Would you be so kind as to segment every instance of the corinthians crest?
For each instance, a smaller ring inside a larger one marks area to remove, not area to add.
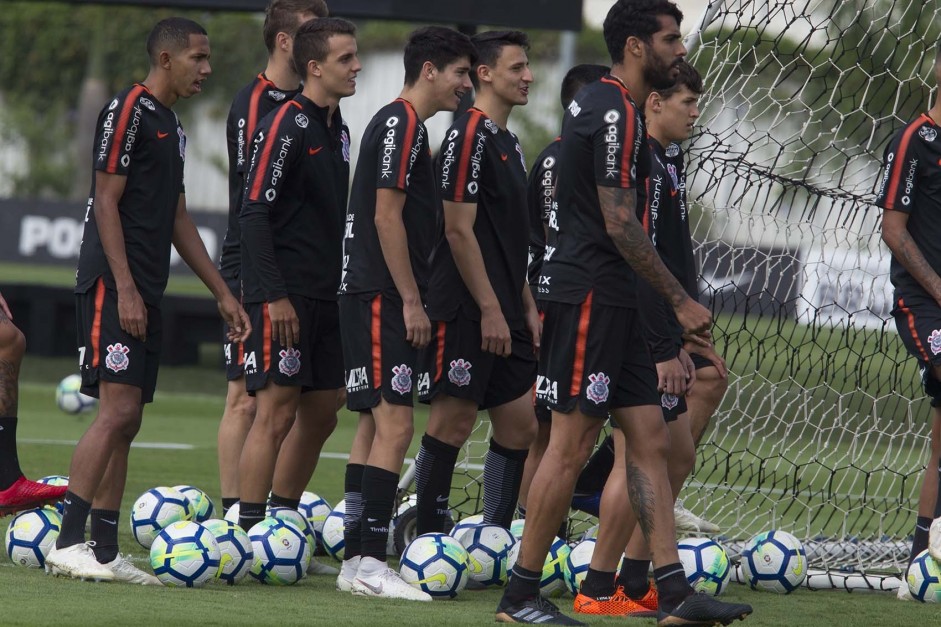
[[[460,387],[468,385],[471,380],[471,375],[470,370],[473,364],[460,358],[450,362],[450,369],[448,375],[449,380],[454,384]]]
[[[936,355],[941,353],[941,330],[935,330],[932,331],[928,338],[928,342],[931,349],[932,353]]]
[[[597,404],[603,403],[607,401],[609,393],[609,388],[610,378],[602,372],[595,374],[589,374],[589,384],[586,389],[586,394],[587,398]]]
[[[115,343],[107,347],[108,354],[105,361],[106,367],[116,373],[127,369],[129,365],[129,359],[128,354],[130,350],[129,348],[120,343]]]
[[[661,397],[661,403],[662,407],[668,410],[671,410],[677,407],[679,400],[677,396],[673,394],[665,393]]]
[[[279,371],[286,376],[293,376],[297,374],[301,367],[301,352],[293,347],[290,347],[279,352],[281,358],[279,362]]]
[[[412,373],[412,369],[403,364],[392,368],[393,376],[391,380],[391,386],[394,391],[403,395],[408,394],[412,388],[412,381],[411,377]]]

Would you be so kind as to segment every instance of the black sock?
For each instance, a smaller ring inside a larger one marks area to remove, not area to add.
[[[234,505],[239,502],[238,497],[222,497],[221,501],[222,503],[223,514],[223,518]]]
[[[580,592],[585,595],[596,599],[603,597],[609,597],[613,595],[615,591],[615,572],[600,571],[589,568],[587,571],[586,576],[581,585]]]
[[[389,525],[394,507],[399,478],[398,474],[377,467],[366,465],[363,474],[363,509],[361,519],[361,553],[363,557],[371,557],[384,562],[387,557],[386,553],[389,531]]]
[[[264,520],[266,513],[266,503],[252,503],[244,502],[240,502],[239,517],[239,526],[248,533],[253,526]]]
[[[419,535],[432,532],[444,532],[445,520],[449,510],[448,503],[453,473],[457,458],[459,448],[436,439],[426,433],[422,438],[421,446],[417,456],[415,473],[417,501],[417,531]]]
[[[348,464],[346,467],[344,487],[345,508],[344,521],[344,559],[348,560],[362,554],[361,545],[361,517],[363,509],[363,497],[362,493],[363,477],[365,466],[361,464]]]
[[[520,503],[517,503],[516,510],[516,515],[518,519],[525,519],[526,515],[526,510],[525,506]]]
[[[514,509],[517,504],[525,461],[528,454],[528,449],[514,450],[504,447],[491,438],[488,452],[485,459],[484,470],[484,522],[501,526],[508,529],[513,519]]]
[[[90,509],[90,540],[94,541],[93,551],[98,562],[104,564],[112,562],[118,555],[118,525],[120,512],[111,510]]]
[[[574,490],[575,494],[586,495],[601,492],[614,465],[614,448],[612,436],[608,435],[593,454],[579,476]]]
[[[658,590],[659,607],[666,613],[670,613],[689,596],[694,592],[687,580],[682,564],[678,562],[654,569],[654,575]]]
[[[929,529],[933,518],[927,517],[917,516],[912,547],[909,563],[923,551],[928,548],[929,538]]]
[[[64,507],[61,528],[55,546],[60,549],[83,543],[85,539],[85,527],[91,507],[91,503],[82,499],[70,491],[67,491],[63,498]]]
[[[532,571],[515,564],[510,574],[508,583],[504,594],[504,598],[511,606],[521,602],[538,596],[542,574],[541,571]]]
[[[272,493],[269,499],[269,507],[286,507],[294,510],[298,510],[300,499],[292,499]]]
[[[16,436],[17,417],[0,417],[0,490],[8,489],[23,473],[20,468],[17,455]]]
[[[622,562],[621,568],[618,576],[617,585],[623,586],[626,595],[632,599],[637,600],[641,599],[647,592],[650,586],[649,577],[650,560],[636,560],[625,557]]]

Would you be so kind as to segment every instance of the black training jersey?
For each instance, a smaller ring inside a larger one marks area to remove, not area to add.
[[[301,94],[265,117],[258,125],[240,218],[241,236],[241,268],[243,299],[245,303],[270,302],[290,294],[324,300],[335,300],[341,272],[343,228],[349,181],[349,134],[338,107],[328,125],[328,109],[319,107]]]
[[[240,264],[240,231],[238,221],[245,181],[250,159],[249,145],[259,121],[275,108],[291,99],[297,94],[297,90],[280,90],[262,73],[238,92],[233,100],[226,122],[226,131],[228,162],[229,194],[229,209],[227,230],[223,241],[219,265],[221,274],[226,281],[238,280]]]
[[[413,274],[420,291],[424,296],[429,280],[429,258],[434,240],[436,213],[436,187],[427,131],[410,102],[398,99],[381,109],[372,119],[363,135],[346,218],[347,223],[344,241],[344,273],[339,292],[344,293],[361,293],[396,288],[384,259],[375,223],[377,188],[400,189],[407,194],[402,215],[407,237],[409,256]]]
[[[645,185],[650,166],[649,150],[646,145],[646,132],[641,114],[622,82],[609,75],[581,89],[565,112],[559,160],[567,165],[556,186],[558,233],[556,250],[544,264],[538,291],[540,298],[551,301],[579,304],[593,291],[593,301],[609,306],[636,307],[636,275],[617,249],[607,233],[599,201],[597,186],[631,189],[636,191],[638,213],[642,212]]]
[[[686,196],[686,181],[684,155],[680,146],[673,142],[664,148],[655,138],[647,137],[651,155],[651,170],[647,182],[646,202],[641,220],[664,264],[692,298],[698,298],[698,275],[689,226]],[[682,329],[670,304],[642,278],[638,278],[639,304],[644,313],[651,352],[656,362],[675,358],[682,343]]]
[[[927,114],[922,115],[895,134],[884,153],[885,169],[876,203],[886,210],[900,211],[909,214],[907,228],[916,245],[931,267],[938,271],[941,267],[941,145],[940,128]],[[890,271],[891,280],[896,289],[911,290],[927,295],[926,291],[893,255],[891,260]]]
[[[557,137],[538,156],[529,177],[527,203],[528,201],[530,227],[529,250],[528,280],[536,298],[544,256],[551,256],[554,250],[555,234],[558,228],[555,213],[556,204],[555,195],[555,187],[558,171],[559,153],[561,138]]]
[[[94,172],[99,171],[126,177],[125,189],[118,203],[118,207],[129,269],[144,302],[155,306],[160,303],[168,279],[172,238],[176,212],[184,188],[183,175],[186,138],[176,114],[161,104],[143,84],[136,84],[122,92],[105,107],[98,116],[93,152],[93,178],[86,210],[84,231],[77,271],[76,293],[86,293],[101,276],[107,287],[114,288],[115,282],[100,240],[94,209],[96,195]]]
[[[477,208],[474,232],[480,248],[488,277],[509,327],[522,329],[525,325],[522,302],[522,291],[526,280],[529,228],[526,200],[527,177],[523,152],[516,136],[507,130],[502,130],[479,109],[472,108],[451,125],[442,146],[437,165],[437,177],[442,200],[460,203],[475,203]],[[479,308],[461,278],[444,233],[443,213],[437,229],[427,307],[431,320],[450,320],[460,308],[472,319],[480,319]]]

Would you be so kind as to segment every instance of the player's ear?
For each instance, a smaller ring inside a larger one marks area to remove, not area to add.
[[[322,69],[317,61],[313,59],[308,61],[306,68],[308,75],[318,77],[322,76]]]
[[[663,100],[662,95],[655,91],[652,91],[648,97],[645,104],[645,108],[647,112],[659,113],[662,109]]]
[[[491,69],[490,67],[484,64],[477,65],[476,72],[477,76],[480,83],[488,83],[492,82]]]
[[[169,70],[171,66],[171,56],[170,52],[165,50],[161,50],[158,56],[158,65],[164,69]]]
[[[288,33],[282,32],[278,32],[276,36],[276,44],[281,51],[287,52],[289,48],[289,44],[291,37]]]
[[[435,65],[430,61],[424,61],[421,71],[421,76],[428,80],[432,80],[437,72],[438,71]]]
[[[640,58],[644,55],[645,49],[645,44],[641,38],[635,36],[631,36],[626,39],[624,49],[624,56],[626,57],[629,55],[636,58]]]

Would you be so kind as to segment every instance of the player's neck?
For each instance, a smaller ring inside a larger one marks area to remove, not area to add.
[[[651,124],[648,117],[647,132],[649,136],[658,142],[660,146],[665,147],[674,142],[674,140],[667,138],[663,132],[655,124]]]
[[[304,85],[302,93],[305,97],[312,101],[316,106],[328,109],[327,121],[328,126],[331,124],[334,113],[338,107],[341,97],[337,95],[329,93],[320,86],[316,80],[308,80]]]
[[[514,105],[499,97],[491,90],[485,90],[478,93],[473,106],[486,114],[501,129],[506,130],[508,119]]]
[[[932,108],[928,110],[927,114],[937,126],[941,120],[941,99],[939,99]]]
[[[269,57],[268,63],[264,72],[265,77],[275,85],[278,89],[288,91],[296,90],[300,84],[300,79],[292,67],[290,61],[287,57],[274,56]]]
[[[178,94],[172,89],[172,85],[168,75],[162,73],[158,67],[157,69],[152,69],[147,77],[142,83],[159,102],[167,108],[171,108],[179,98]]]
[[[438,112],[438,110],[435,106],[431,96],[415,86],[404,86],[398,97],[398,98],[409,102],[414,109],[419,120],[423,122]]]
[[[651,91],[650,87],[643,78],[643,71],[639,64],[628,65],[621,63],[619,64],[613,64],[610,71],[610,75],[621,81],[628,91],[634,102],[640,106],[645,102]]]

